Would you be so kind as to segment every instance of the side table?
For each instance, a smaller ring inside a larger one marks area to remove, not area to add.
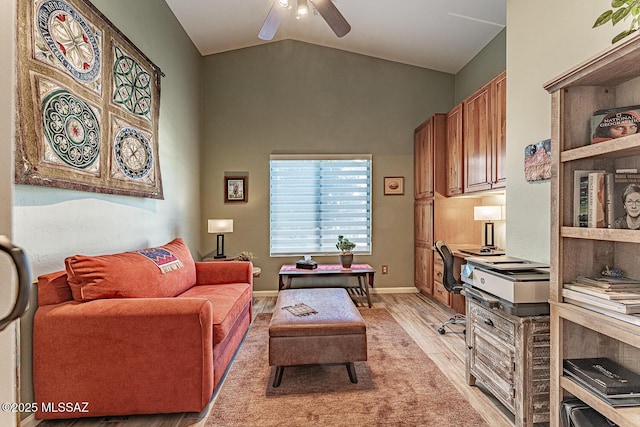
[[[232,261],[236,261],[233,259],[218,259],[211,257],[206,257],[201,260],[204,262],[217,262]],[[261,273],[261,268],[259,267],[253,266],[253,277],[260,277]]]
[[[350,292],[352,298],[356,303],[361,298],[366,300],[369,308],[372,308],[370,293],[370,288],[374,287],[374,278],[375,270],[368,264],[353,264],[351,268],[344,268],[339,264],[318,264],[317,268],[312,270],[304,269],[299,269],[294,265],[283,265],[279,272],[279,290],[291,288],[291,282],[294,277],[299,277],[321,276],[325,275],[334,276],[353,276],[357,277],[358,285],[356,289],[360,291],[360,295],[356,295]],[[347,291],[354,290],[350,286]]]

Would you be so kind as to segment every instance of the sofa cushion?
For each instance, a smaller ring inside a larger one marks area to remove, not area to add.
[[[75,300],[82,301],[110,298],[146,298],[173,297],[185,291],[196,283],[195,264],[188,248],[182,239],[178,238],[165,245],[140,251],[98,256],[75,255],[64,259],[69,283]]]
[[[45,274],[38,277],[38,306],[57,304],[66,301],[73,300],[72,293],[67,278],[66,271],[59,271],[51,273]]]
[[[181,298],[203,298],[211,301],[213,308],[213,342],[214,346],[222,341],[227,335],[243,312],[247,305],[251,302],[252,292],[250,285],[246,283],[233,283],[229,284],[203,285],[195,286],[178,296]]]

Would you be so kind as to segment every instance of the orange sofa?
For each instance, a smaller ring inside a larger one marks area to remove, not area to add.
[[[184,412],[200,412],[205,408],[250,325],[252,317],[252,266],[250,262],[194,262],[187,247],[180,238],[166,245],[141,251],[91,257],[78,255],[65,259],[65,270],[40,276],[38,280],[38,307],[35,314],[33,332],[33,380],[38,419],[90,417],[114,415]]]

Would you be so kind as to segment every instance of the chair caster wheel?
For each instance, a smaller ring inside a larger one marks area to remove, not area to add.
[[[439,329],[437,330],[439,334],[444,335],[445,333],[445,329],[443,327],[439,327],[441,328],[437,328]]]

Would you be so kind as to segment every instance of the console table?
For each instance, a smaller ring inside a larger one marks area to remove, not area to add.
[[[356,293],[350,292],[351,297],[355,301],[366,298],[369,309],[372,305],[370,295],[370,290],[374,285],[374,278],[375,270],[368,264],[354,264],[349,268],[345,268],[338,264],[318,264],[317,268],[312,270],[306,269],[299,269],[294,265],[283,265],[279,272],[279,290],[290,288],[293,277],[326,276],[330,276],[357,277],[359,286]],[[349,292],[353,289],[348,287]]]

